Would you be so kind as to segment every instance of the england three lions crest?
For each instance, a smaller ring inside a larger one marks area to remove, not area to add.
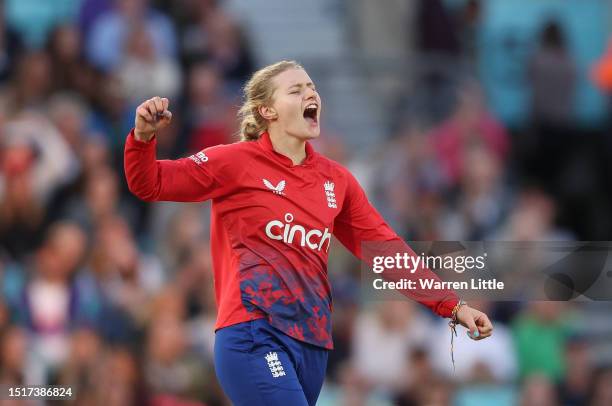
[[[331,208],[337,208],[337,206],[336,197],[334,192],[335,184],[329,180],[327,180],[324,184],[324,190],[326,195],[328,207]]]

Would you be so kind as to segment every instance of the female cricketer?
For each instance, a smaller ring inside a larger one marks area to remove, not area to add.
[[[167,99],[156,97],[142,103],[136,110],[135,127],[127,137],[125,148],[125,171],[130,191],[145,201],[197,202],[212,199],[211,240],[216,298],[218,307],[214,356],[216,373],[222,387],[235,405],[315,405],[324,379],[328,354],[333,347],[331,332],[331,290],[327,274],[328,249],[333,235],[357,257],[362,257],[361,241],[402,241],[370,204],[356,179],[341,165],[317,153],[308,142],[320,135],[321,98],[307,72],[294,61],[282,61],[255,72],[244,88],[245,101],[239,112],[242,141],[231,144],[211,147],[189,157],[176,160],[156,160],[156,132],[169,124],[172,116]],[[477,340],[490,336],[493,327],[485,314],[460,301],[452,291],[447,291],[442,300],[418,300],[436,313],[468,328],[472,338]]]

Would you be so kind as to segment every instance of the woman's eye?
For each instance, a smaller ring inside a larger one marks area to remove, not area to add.
[[[299,91],[293,91],[291,92],[289,93],[291,94],[299,94]]]

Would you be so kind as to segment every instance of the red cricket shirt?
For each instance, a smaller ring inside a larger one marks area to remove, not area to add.
[[[331,329],[332,298],[327,272],[328,249],[333,235],[356,256],[361,258],[361,241],[401,241],[368,200],[359,184],[346,168],[314,151],[310,144],[306,142],[306,158],[302,164],[295,166],[289,158],[274,151],[268,134],[264,133],[259,140],[211,147],[189,157],[176,160],[156,160],[156,140],[147,143],[136,140],[132,131],[127,138],[125,148],[125,171],[129,188],[135,195],[146,201],[170,201],[193,202],[212,199],[211,244],[218,315],[215,329],[258,318],[267,318],[270,324],[296,339],[329,349],[333,348]],[[448,318],[458,299],[452,291],[447,291],[442,300],[418,300],[438,314]]]

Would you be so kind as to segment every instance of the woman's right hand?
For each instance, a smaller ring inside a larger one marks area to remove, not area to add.
[[[168,109],[169,105],[169,100],[166,98],[154,97],[143,102],[136,110],[134,130],[134,135],[136,139],[146,142],[150,141],[158,130],[165,128],[171,122],[172,114]]]

